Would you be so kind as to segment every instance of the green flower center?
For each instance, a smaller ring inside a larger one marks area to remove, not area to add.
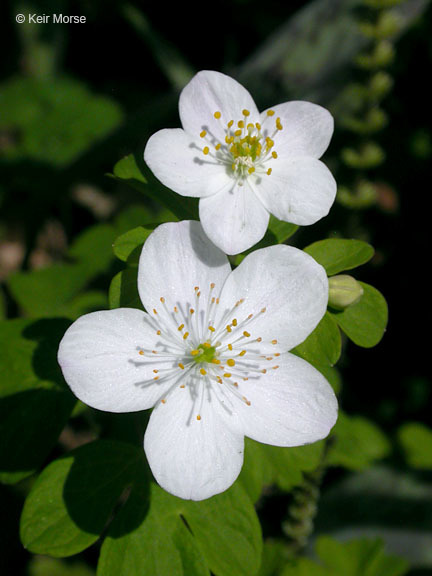
[[[192,356],[195,363],[216,363],[215,360],[217,360],[216,355],[216,348],[208,342],[203,343],[198,345],[198,346],[195,350],[191,351]]]

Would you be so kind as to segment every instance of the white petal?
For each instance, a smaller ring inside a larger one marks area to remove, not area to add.
[[[150,408],[173,383],[165,379],[155,380],[154,368],[160,371],[168,370],[171,374],[174,362],[167,359],[160,361],[156,356],[140,355],[139,350],[143,348],[150,350],[158,347],[159,337],[149,322],[147,314],[137,309],[120,308],[120,309],[96,312],[82,316],[69,327],[60,343],[58,355],[58,360],[66,381],[76,396],[85,403],[97,409],[113,412],[131,412]]]
[[[165,186],[184,196],[197,197],[202,197],[214,194],[232,185],[232,179],[228,174],[225,167],[210,154],[204,156],[203,149],[206,143],[190,136],[183,129],[164,129],[156,133],[149,139],[144,152],[145,161],[156,176]]]
[[[241,253],[256,244],[264,235],[267,229],[269,218],[269,213],[251,189],[246,181],[242,187],[234,184],[232,188],[207,198],[202,198],[199,203],[199,212],[202,225],[206,233],[212,241],[227,254],[231,255]]]
[[[218,310],[219,316],[214,323],[222,323],[221,315],[227,310],[234,309],[232,314],[238,320],[238,327],[231,332],[230,339],[240,337],[245,328],[250,337],[245,338],[245,345],[257,338],[263,338],[259,345],[262,350],[273,349],[278,351],[291,349],[303,341],[313,330],[320,321],[326,310],[328,298],[328,281],[324,268],[305,252],[290,246],[277,245],[255,251],[248,255],[227,279],[222,291]],[[244,325],[244,320],[252,313],[252,318]],[[243,300],[241,304],[236,307],[236,302]],[[273,341],[277,341],[277,346],[273,345]]]
[[[327,215],[334,201],[336,194],[336,183],[330,171],[321,161],[311,157],[279,158],[268,162],[268,166],[272,168],[272,173],[262,177],[255,187],[256,193],[270,212],[275,215],[278,219],[300,225],[310,225]]]
[[[277,105],[271,109],[275,112],[274,116],[268,118],[265,110],[261,115],[261,124],[273,138],[274,119],[279,117],[283,128],[274,136],[275,148],[279,156],[311,156],[319,159],[327,148],[333,133],[334,127],[333,118],[329,111],[319,105],[302,101],[293,101]]]
[[[239,387],[240,394],[244,394],[250,404],[237,400],[236,410],[242,422],[245,435],[260,442],[277,446],[296,446],[314,442],[326,437],[337,420],[337,401],[333,390],[321,373],[308,363],[290,353],[285,353],[268,363],[268,369],[266,374],[261,375],[259,379],[250,379],[246,382],[240,382]],[[278,369],[272,369],[276,364]]]
[[[210,497],[227,489],[237,478],[243,464],[244,438],[242,434],[234,431],[230,424],[230,417],[214,395],[200,403],[199,399],[193,399],[188,384],[184,389],[177,388],[166,398],[166,403],[157,405],[152,414],[145,435],[144,446],[150,467],[156,480],[165,490],[184,499],[201,500]],[[202,419],[197,419],[198,414]]]
[[[156,228],[146,241],[141,254],[138,273],[138,288],[141,299],[147,311],[152,315],[154,310],[172,324],[176,333],[175,321],[178,325],[186,323],[183,314],[187,315],[190,308],[195,309],[198,315],[195,287],[199,287],[200,295],[199,299],[200,305],[205,307],[211,291],[210,284],[215,283],[215,294],[217,295],[231,270],[228,259],[222,251],[209,241],[199,222],[191,221],[163,224]],[[173,311],[176,306],[180,312],[176,315]]]
[[[230,120],[237,121],[243,119],[242,112],[246,108],[250,113],[249,121],[256,123],[259,119],[259,113],[251,96],[247,90],[233,78],[219,72],[211,71],[201,71],[192,78],[182,91],[179,101],[179,112],[183,128],[191,135],[198,137],[202,129],[206,130],[219,141],[224,142],[225,134],[224,128]],[[218,111],[222,113],[219,121],[215,119],[213,114]]]

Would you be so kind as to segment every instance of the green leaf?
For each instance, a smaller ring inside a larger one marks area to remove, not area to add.
[[[28,566],[28,576],[94,576],[94,572],[88,565],[81,562],[65,563],[67,562],[48,557],[36,556],[31,559]]]
[[[239,485],[232,486],[227,492],[200,502],[185,501],[168,494],[156,485],[152,485],[150,503],[150,507],[144,520],[136,530],[128,534],[119,532],[126,517],[146,504],[138,499],[127,504],[117,517],[109,529],[102,547],[98,571],[99,576],[152,576],[156,574],[163,576],[207,576],[210,570],[220,576],[251,576],[257,572],[260,563],[261,547],[260,526],[254,509],[248,497]]]
[[[64,264],[59,264],[50,267],[29,272],[19,272],[10,276],[8,283],[11,293],[26,316],[31,317],[50,317],[67,315],[69,302],[84,289],[88,281],[87,277],[79,266]]]
[[[340,331],[336,322],[327,311],[318,325],[305,341],[291,351],[306,360],[319,369],[320,366],[333,366],[339,359],[341,352],[341,338]]]
[[[99,224],[86,229],[83,233],[80,234],[71,246],[69,250],[69,255],[84,268],[86,277],[90,279],[108,270],[113,260],[112,245],[116,236],[116,230],[113,226],[106,224]]]
[[[432,470],[432,429],[419,422],[407,422],[400,427],[398,431],[398,440],[404,452],[407,463],[415,469],[428,470]]]
[[[389,453],[391,448],[389,442],[386,437],[376,425],[363,417],[357,416],[348,416],[340,411],[337,423],[331,433],[332,442],[330,443],[326,459],[327,464],[333,466],[341,466],[353,470],[361,470],[367,468],[375,461],[386,457]]]
[[[303,482],[305,472],[310,472],[314,470],[320,465],[324,446],[324,442],[318,442],[308,445],[289,448],[283,448],[261,444],[246,437],[245,448],[245,462],[239,477],[239,481],[246,490],[252,500],[257,502],[265,485],[276,484],[282,491],[289,491]]]
[[[143,448],[117,442],[99,440],[81,447],[51,463],[39,476],[25,502],[21,519],[20,532],[23,545],[33,553],[50,555],[56,557],[70,556],[85,549],[97,540],[104,529],[120,497],[128,486],[138,484],[143,491],[148,484]],[[127,531],[133,530],[143,517],[129,518],[128,525],[122,528]]]
[[[142,249],[144,243],[157,225],[153,225],[140,226],[128,231],[117,238],[114,242],[113,246],[114,254],[121,260],[128,263],[130,265],[137,266]]]
[[[128,268],[118,273],[112,280],[109,290],[109,303],[110,309],[113,309],[121,307],[127,307],[143,309],[137,286],[137,268]]]
[[[331,314],[345,334],[357,345],[367,348],[375,346],[380,341],[384,334],[387,325],[388,317],[388,310],[386,301],[382,294],[376,289],[368,284],[360,282],[364,292],[360,300],[356,303],[342,311],[331,311]]]
[[[320,536],[317,540],[315,547],[320,560],[319,564],[305,558],[299,558],[295,560],[281,572],[281,576],[402,576],[408,572],[409,567],[407,562],[402,558],[385,554],[384,542],[380,540],[359,539],[346,542],[340,542],[327,536]]]
[[[367,262],[373,257],[374,253],[373,247],[363,241],[352,239],[326,239],[314,243],[304,248],[304,251],[310,255],[320,264],[325,268],[328,276],[331,276],[343,271],[355,268]]]
[[[75,404],[75,399],[64,382],[57,360],[57,351],[59,342],[70,323],[64,320],[41,320],[34,322],[20,319],[0,322],[0,370],[1,374],[0,395],[0,481],[14,483],[31,474],[39,468],[54,446]]]
[[[198,219],[198,208],[196,199],[186,198],[177,194],[160,183],[144,165],[143,170],[139,167],[135,158],[133,155],[128,155],[116,163],[113,170],[113,177],[119,181],[125,182],[151,199],[161,204],[170,210],[179,220],[190,219]],[[146,171],[145,176],[142,170]]]

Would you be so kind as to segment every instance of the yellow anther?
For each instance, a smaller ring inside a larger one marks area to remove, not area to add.
[[[265,307],[261,309],[261,313],[265,313],[266,311],[266,307]]]
[[[275,114],[274,110],[271,110],[271,109],[267,111],[267,116],[271,116],[270,117],[274,115]]]
[[[279,357],[280,355],[280,353],[275,353],[274,355],[275,357]]]
[[[215,328],[213,326],[209,326],[208,328],[211,332],[215,332]]]
[[[282,126],[280,118],[278,117],[276,120],[276,126],[277,130],[281,131],[283,128],[283,126]]]
[[[246,350],[242,350],[239,354],[240,357],[241,355],[241,357],[245,355],[246,354]]]
[[[179,363],[178,366],[180,368],[183,370],[184,369],[184,365],[181,363]]]
[[[190,314],[193,315],[195,311],[192,307],[190,310]]]
[[[255,125],[256,128],[259,132],[261,129],[261,125],[258,121]]]
[[[200,371],[201,375],[203,375],[203,376],[207,374],[206,370],[203,368],[201,368]]]
[[[250,333],[246,331],[244,331],[243,334],[243,336],[248,337],[250,337]]]
[[[144,351],[143,350],[139,350],[139,354],[142,355],[144,355]]]
[[[162,399],[161,402],[163,404],[165,404],[166,403],[166,399]]]
[[[193,356],[195,356],[199,354],[200,354],[200,350],[194,349],[195,350],[191,350],[190,354]]]
[[[155,381],[159,379],[159,376],[156,376],[153,378]]]
[[[225,372],[223,376],[226,378],[231,378],[232,374],[227,372],[226,374]]]
[[[189,332],[185,332],[184,336],[183,334],[183,339],[186,340],[188,338],[189,334]]]
[[[157,353],[157,351],[156,350],[152,350],[152,353],[156,355]]]
[[[271,175],[272,171],[272,168],[269,168],[267,171],[267,175]]]
[[[214,358],[210,361],[214,364],[218,365],[220,364],[220,360],[216,358]]]
[[[275,369],[278,369],[279,367],[279,365],[276,365],[271,368]]]
[[[196,292],[199,290],[199,286],[195,286],[194,289],[195,293]]]
[[[221,378],[218,376],[217,375],[216,379],[218,383],[222,383],[223,382]]]
[[[157,314],[157,310],[155,309],[153,309],[153,312],[156,316]]]
[[[230,120],[227,125],[228,128],[231,128],[234,123],[234,121],[232,120]]]
[[[248,169],[248,173],[251,174],[254,172],[255,172],[255,167],[251,167]]]
[[[235,360],[230,358],[230,359],[227,360],[227,364],[231,367],[235,366]]]
[[[155,369],[152,371],[156,374],[159,372],[157,371],[159,370]]]
[[[247,319],[251,319],[253,316],[252,312],[251,314],[248,315]]]
[[[250,113],[247,109],[243,109],[242,113],[244,113],[242,114],[247,117],[251,114]]]
[[[228,333],[232,332],[231,325],[227,325],[226,328],[227,332],[230,332]]]
[[[231,352],[233,349],[233,347],[231,343],[228,344],[228,348]]]
[[[221,146],[222,146],[221,143],[217,143],[219,144],[216,144],[215,148],[217,151],[220,150]]]
[[[207,146],[206,145],[203,149],[203,151],[204,155],[208,155],[209,153],[209,147]]]
[[[159,335],[161,335],[161,331],[159,330],[157,330],[156,334]]]
[[[221,118],[221,113],[220,111],[216,111],[214,114],[214,118],[219,119]]]
[[[208,342],[204,342],[202,345],[203,347],[207,349],[211,348],[211,344]]]
[[[234,133],[235,136],[237,137],[242,135],[242,130],[238,129],[240,130],[236,130]]]
[[[276,345],[278,341],[275,339],[271,341],[271,344]]]
[[[201,420],[201,416],[198,414],[196,417],[196,418],[199,422]]]
[[[242,120],[238,121],[237,126],[238,124],[238,128],[244,128],[244,122],[245,121]]]
[[[254,129],[254,125],[253,123],[249,123],[248,125],[247,123],[247,129],[248,131],[252,131]]]
[[[259,336],[256,340],[257,342],[261,342],[262,340],[261,336],[260,338]]]
[[[249,406],[251,405],[251,402],[244,396],[242,396],[242,400]]]
[[[178,326],[178,331],[182,331],[184,327],[184,324],[182,324]]]
[[[276,151],[274,151],[272,152],[272,156],[275,160],[278,156],[278,155]]]
[[[183,384],[179,386],[181,387],[180,388],[184,389],[185,387],[185,385]]]
[[[232,321],[232,325],[235,326],[237,326],[237,319],[234,318]]]
[[[261,372],[261,373],[266,374],[267,372],[267,370],[266,369],[262,369]]]
[[[174,306],[174,312],[177,313],[178,313],[178,309],[177,306]]]
[[[200,133],[200,137],[203,138],[205,137],[207,133],[206,130],[204,130]]]
[[[163,297],[161,297],[160,300],[161,303],[165,303],[165,298]]]
[[[236,387],[238,387],[238,383],[236,382],[235,382],[232,384]]]
[[[210,285],[210,289],[212,289],[212,291],[215,287],[215,283],[211,283]]]

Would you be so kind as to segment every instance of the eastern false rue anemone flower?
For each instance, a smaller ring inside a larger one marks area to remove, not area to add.
[[[147,143],[144,154],[145,161],[156,176],[163,184],[181,195],[199,198],[199,217],[205,232],[213,242],[227,254],[237,254],[256,244],[265,235],[270,213],[281,220],[300,225],[311,225],[328,213],[336,195],[336,183],[330,171],[319,159],[328,147],[333,131],[333,118],[327,110],[310,102],[294,101],[281,104],[260,113],[248,91],[234,79],[216,71],[201,71],[184,87],[179,100],[179,112],[183,129],[164,129],[154,134]]]
[[[146,311],[126,308],[95,312],[83,316],[72,324],[61,340],[58,357],[66,381],[79,399],[97,409],[113,412],[133,412],[153,407],[144,440],[144,448],[155,479],[165,490],[185,499],[201,500],[226,490],[236,479],[242,467],[245,435],[262,443],[288,447],[311,443],[327,436],[337,417],[337,401],[330,386],[322,375],[306,361],[288,352],[310,334],[325,313],[328,295],[328,281],[324,270],[312,257],[294,247],[277,245],[252,252],[233,272],[226,256],[209,241],[197,221],[161,224],[147,239],[140,258],[138,273],[139,294]]]

